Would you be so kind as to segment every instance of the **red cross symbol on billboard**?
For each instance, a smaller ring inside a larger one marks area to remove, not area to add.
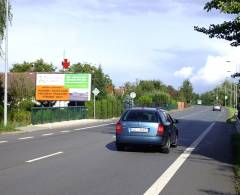
[[[64,59],[64,62],[63,60],[62,65],[64,69],[68,69],[70,65],[70,62],[68,62],[68,59]]]

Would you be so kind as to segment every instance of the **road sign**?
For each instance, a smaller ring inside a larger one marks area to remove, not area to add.
[[[95,88],[92,92],[96,97],[100,92],[99,89]]]
[[[95,97],[100,93],[99,89],[95,88],[92,92],[94,95],[94,120],[96,117],[95,118],[96,113],[96,98]]]
[[[130,95],[130,96],[133,100],[136,96],[136,93],[135,92],[131,92]]]

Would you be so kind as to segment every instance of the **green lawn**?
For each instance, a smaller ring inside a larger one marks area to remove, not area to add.
[[[232,123],[232,124],[236,122],[235,115],[235,114],[237,111],[235,108],[227,107],[228,111],[228,114],[227,123]]]
[[[15,129],[15,125],[11,124],[13,123],[8,123],[6,127],[5,127],[3,123],[0,123],[0,134],[6,132],[11,132],[18,131]]]

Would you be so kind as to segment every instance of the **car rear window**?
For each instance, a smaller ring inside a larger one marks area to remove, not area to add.
[[[124,121],[131,121],[148,122],[158,122],[158,116],[156,111],[139,110],[130,110],[126,112],[122,119]]]

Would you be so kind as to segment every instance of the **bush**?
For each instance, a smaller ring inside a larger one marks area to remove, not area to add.
[[[30,100],[25,100],[21,101],[18,105],[18,108],[22,110],[29,111],[31,111],[31,109],[34,105],[34,103]]]
[[[117,100],[113,97],[110,96],[106,98],[108,99],[97,100],[96,103],[96,118],[99,119],[103,119],[115,117],[119,117],[123,111],[123,105],[121,100]],[[87,108],[88,109],[87,114],[87,118],[93,118],[94,116],[94,105],[93,101],[88,101],[90,102],[86,102],[85,105]]]
[[[10,124],[8,121],[7,126],[3,126],[5,125],[2,123],[0,123],[0,133],[4,132],[8,132],[17,131],[15,128],[15,125],[11,123]]]
[[[152,97],[148,95],[143,95],[145,96],[141,96],[138,100],[139,101],[137,101],[139,106],[152,106],[153,101]]]
[[[170,95],[168,93],[159,91],[160,92],[155,92],[151,94],[152,99],[154,104],[154,106],[158,107],[165,106],[169,104],[170,104],[171,100]]]
[[[31,122],[31,112],[23,110],[13,109],[10,112],[10,119],[13,123],[26,124],[30,124]]]

